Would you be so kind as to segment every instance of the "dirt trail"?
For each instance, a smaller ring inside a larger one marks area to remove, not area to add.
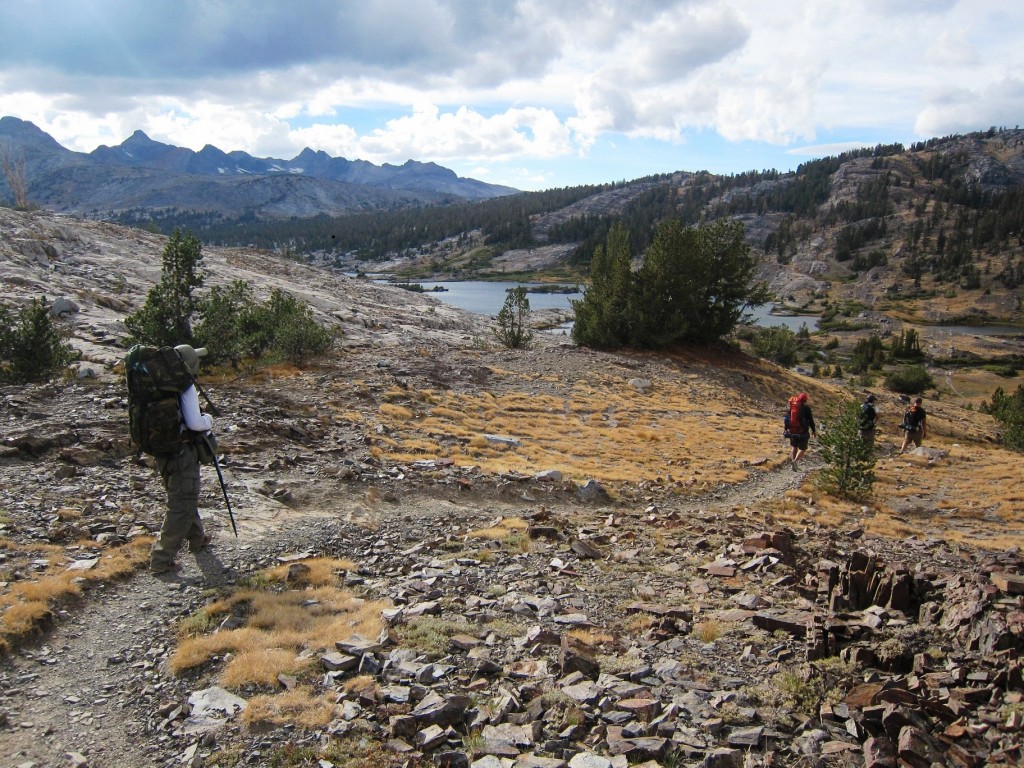
[[[221,508],[210,527],[215,531],[215,545],[205,554],[181,557],[182,572],[158,578],[142,571],[127,580],[91,590],[82,602],[64,611],[53,629],[36,644],[23,647],[0,666],[0,690],[8,724],[0,733],[0,766],[12,768],[73,765],[70,755],[83,755],[91,768],[127,768],[179,764],[177,759],[193,740],[171,738],[159,729],[162,708],[185,702],[189,691],[182,681],[168,677],[161,666],[173,644],[175,622],[202,606],[210,590],[234,582],[238,576],[283,551],[316,550],[326,520],[343,527],[372,514],[360,492],[334,496],[330,511],[296,511],[244,489],[245,480],[233,481],[229,472],[225,475],[236,501],[239,537],[235,540]],[[804,474],[783,470],[760,472],[743,484],[669,505],[680,513],[690,508],[756,507],[758,502],[779,496],[799,482]],[[443,503],[429,494],[411,491],[386,515],[399,517],[461,514],[466,517],[521,514],[524,501],[460,498]],[[215,477],[204,477],[204,483],[217,483]]]

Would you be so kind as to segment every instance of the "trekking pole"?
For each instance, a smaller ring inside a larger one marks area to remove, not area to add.
[[[213,455],[213,460],[225,501],[230,520],[235,537],[238,537],[237,527],[233,515],[225,483],[219,463],[215,452]]]
[[[199,437],[205,444],[211,455],[218,477],[234,534],[236,538],[238,536],[236,523],[233,514],[228,495],[224,478],[219,463],[215,442],[211,439],[212,435],[207,433],[202,433]]]

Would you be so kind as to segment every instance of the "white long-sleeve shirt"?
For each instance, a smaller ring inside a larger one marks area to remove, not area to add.
[[[185,426],[188,430],[203,432],[212,431],[212,418],[207,414],[201,412],[197,388],[193,385],[179,395],[179,402]]]

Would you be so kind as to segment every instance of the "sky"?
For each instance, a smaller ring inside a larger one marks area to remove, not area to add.
[[[0,4],[0,113],[30,121],[70,150],[89,152],[101,145],[118,145],[138,129],[157,141],[198,150],[206,145],[289,161],[307,147],[339,157],[382,163],[435,162],[465,176],[526,191],[605,183],[682,170],[728,174],[762,169],[793,170],[802,162],[864,146],[903,142],[1024,123],[1024,3],[1005,0],[313,0],[3,0]]]

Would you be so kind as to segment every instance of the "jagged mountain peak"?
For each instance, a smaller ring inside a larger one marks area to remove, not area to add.
[[[255,157],[243,151],[226,152],[208,143],[199,152],[154,140],[139,129],[117,146],[103,145],[89,153],[72,153],[30,122],[11,117],[0,118],[0,133],[14,149],[27,150],[26,174],[33,202],[56,211],[107,217],[129,210],[163,212],[174,210],[200,211],[227,217],[244,215],[268,218],[344,214],[349,212],[427,204],[459,198],[470,201],[512,194],[518,190],[460,177],[439,165],[409,160],[403,166],[378,165],[362,160],[350,160],[306,147],[292,160]],[[282,186],[281,177],[304,178],[302,183]],[[6,182],[0,178],[0,200],[9,196]]]

